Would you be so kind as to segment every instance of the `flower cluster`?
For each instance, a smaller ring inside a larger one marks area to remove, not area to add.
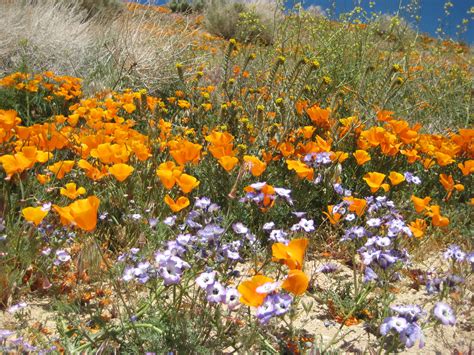
[[[393,335],[398,336],[400,343],[409,348],[413,347],[418,341],[420,349],[424,347],[424,336],[419,321],[424,314],[420,307],[413,305],[402,305],[398,306],[392,306],[391,309],[395,314],[395,315],[384,319],[379,330],[381,335],[384,336]]]

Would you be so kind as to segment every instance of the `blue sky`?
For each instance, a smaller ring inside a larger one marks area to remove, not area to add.
[[[460,24],[463,18],[470,19],[473,15],[466,14],[470,8],[474,6],[474,0],[449,0],[453,5],[450,9],[450,15],[446,16],[444,12],[444,5],[447,0],[418,0],[419,4],[418,14],[421,18],[417,25],[420,31],[436,36],[436,30],[439,26],[439,19],[441,19],[443,26],[443,30],[451,37],[456,38],[456,34],[457,30],[456,25]],[[334,2],[336,5],[336,18],[341,13],[350,11],[357,5],[368,11],[372,11],[384,13],[395,13],[399,9],[400,3],[404,7],[413,2],[409,0],[306,0],[305,4],[321,6],[324,9],[332,8]],[[474,43],[474,24],[471,20],[468,26],[468,31],[460,39],[470,43]],[[407,18],[407,12],[402,10],[400,14]],[[370,2],[376,3],[372,8],[368,7]]]
[[[436,30],[439,26],[441,18],[442,27],[446,34],[452,38],[459,39],[474,45],[474,24],[472,20],[474,15],[467,14],[468,10],[474,6],[474,0],[449,0],[453,5],[450,9],[450,15],[446,16],[444,12],[444,5],[447,0],[417,0],[419,4],[419,9],[418,14],[421,20],[416,25],[420,31],[431,35],[437,37]],[[330,9],[335,9],[331,17],[337,19],[340,14],[352,10],[355,6],[359,6],[368,11],[394,14],[399,9],[399,5],[405,6],[413,2],[413,0],[286,0],[288,4],[293,4],[297,2],[302,1],[305,7],[312,5],[320,6],[323,10]],[[459,25],[464,18],[469,19],[468,31],[458,38],[456,34],[457,30],[456,25]],[[161,4],[166,3],[166,0],[157,0],[156,3]],[[370,2],[376,3],[372,8],[368,7]],[[403,11],[400,14],[405,17],[407,12]],[[141,3],[147,3],[147,0],[142,0]]]

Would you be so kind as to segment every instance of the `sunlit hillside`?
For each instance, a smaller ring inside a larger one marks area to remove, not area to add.
[[[472,90],[473,74],[472,47],[419,34],[403,17],[373,16],[358,7],[334,22],[316,8],[284,7],[271,0],[172,0],[166,7],[116,1],[0,0],[0,351],[7,353],[276,353],[289,354],[376,353],[468,353],[471,348],[474,255],[472,241],[474,146]]]

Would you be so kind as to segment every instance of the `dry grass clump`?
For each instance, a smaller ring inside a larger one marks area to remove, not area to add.
[[[57,73],[79,76],[85,78],[85,87],[93,90],[136,85],[151,89],[175,79],[174,66],[177,61],[186,61],[185,51],[190,47],[189,35],[192,31],[177,30],[176,25],[159,14],[141,9],[120,11],[115,18],[105,18],[99,14],[93,15],[79,3],[74,4],[52,0],[43,0],[16,2],[4,0],[0,2],[0,74],[18,70],[36,71],[51,70]]]
[[[240,1],[218,0],[208,0],[205,10],[206,27],[210,32],[228,39],[233,38],[246,42],[260,42],[265,44],[269,44],[273,43],[276,28],[282,17],[282,13],[278,3],[273,0],[244,0]]]

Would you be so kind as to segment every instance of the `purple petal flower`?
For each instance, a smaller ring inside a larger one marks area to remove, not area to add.
[[[225,301],[226,291],[225,287],[217,281],[213,283],[213,284],[208,286],[206,290],[207,292],[207,298],[208,302],[213,303],[218,303],[223,302]]]
[[[207,289],[208,286],[212,285],[215,281],[216,272],[214,271],[210,271],[212,272],[205,272],[201,274],[196,278],[196,282],[200,288],[205,289]]]
[[[275,224],[274,222],[268,222],[263,225],[263,230],[268,231],[274,228]]]
[[[246,226],[239,222],[232,224],[232,227],[235,233],[240,234],[244,234],[248,233],[249,229]]]
[[[338,265],[333,263],[325,263],[317,269],[317,272],[326,273],[332,273],[338,270]]]
[[[177,216],[173,215],[174,216],[169,216],[164,219],[163,223],[168,226],[174,226],[177,218]]]
[[[380,333],[384,336],[388,334],[391,330],[395,330],[396,332],[400,334],[402,332],[408,327],[408,323],[406,319],[402,317],[393,316],[391,317],[385,318],[381,326],[380,327]]]
[[[451,307],[447,304],[443,302],[439,302],[434,305],[433,313],[436,319],[445,325],[453,325],[456,323],[456,319],[453,311]]]
[[[229,310],[234,310],[240,306],[240,302],[239,300],[241,295],[240,294],[236,288],[227,288],[225,292],[225,298],[224,302],[227,306]]]

